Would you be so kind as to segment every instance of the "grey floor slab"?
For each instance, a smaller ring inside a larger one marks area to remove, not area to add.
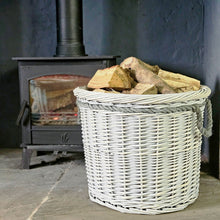
[[[58,161],[52,165],[41,166],[28,170],[23,170],[19,169],[21,152],[20,149],[0,149],[0,220],[20,219],[47,220],[53,219],[87,220],[101,220],[122,219],[131,220],[135,219],[139,220],[146,219],[158,220],[165,219],[181,219],[185,220],[220,219],[220,181],[202,172],[200,182],[200,192],[198,200],[183,211],[167,214],[157,215],[153,216],[149,215],[140,215],[124,214],[99,205],[90,201],[88,197],[87,189],[86,174],[84,160],[82,155],[72,155],[69,160]],[[44,156],[45,162],[52,159],[48,156]],[[32,161],[39,162],[39,158],[33,157]]]

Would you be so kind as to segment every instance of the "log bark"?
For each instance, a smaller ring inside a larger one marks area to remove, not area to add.
[[[130,57],[126,59],[119,65],[123,68],[128,69],[134,74],[136,79],[139,83],[143,83],[154,84],[157,88],[159,92],[160,93],[164,94],[171,93],[175,93],[174,89],[173,89],[165,82],[154,72],[153,73],[152,68],[149,68],[148,65],[140,60],[134,57]]]

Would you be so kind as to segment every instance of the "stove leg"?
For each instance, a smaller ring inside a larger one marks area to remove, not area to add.
[[[22,157],[22,161],[21,168],[24,169],[29,169],[30,167],[31,156],[33,151],[27,148],[28,147],[23,147]]]

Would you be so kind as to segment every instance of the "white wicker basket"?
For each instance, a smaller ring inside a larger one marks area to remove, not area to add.
[[[195,201],[198,196],[199,189],[201,140],[202,133],[207,136],[211,136],[211,128],[212,124],[211,115],[211,106],[207,98],[210,94],[210,89],[203,85],[199,91],[174,94],[146,95],[111,94],[107,93],[93,92],[89,91],[82,87],[76,88],[73,93],[77,96],[78,105],[80,110],[83,140],[89,191],[89,195],[91,200],[100,204],[122,212],[130,213],[149,214],[156,214],[176,211],[183,209]],[[208,103],[209,118],[207,129],[203,128],[203,114],[205,106]]]

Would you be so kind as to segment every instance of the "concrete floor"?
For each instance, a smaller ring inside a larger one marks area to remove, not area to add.
[[[54,156],[42,156],[38,157],[32,156],[32,164],[35,164],[35,167],[29,170],[23,170],[19,169],[21,156],[21,149],[4,149],[0,148],[0,219],[3,220],[31,219],[36,220],[96,220],[109,220],[113,219],[124,220],[122,219],[131,220],[163,220],[161,219],[180,220],[200,220],[207,219],[214,220],[220,219],[220,181],[201,172],[200,193],[199,197],[195,203],[187,207],[185,210],[169,214],[155,215],[142,215],[124,214],[99,205],[90,201],[88,197],[87,189],[86,174],[83,156],[82,154],[72,154],[71,156],[57,160],[51,164],[50,162],[54,161]],[[40,166],[36,166],[43,158],[46,162]]]

